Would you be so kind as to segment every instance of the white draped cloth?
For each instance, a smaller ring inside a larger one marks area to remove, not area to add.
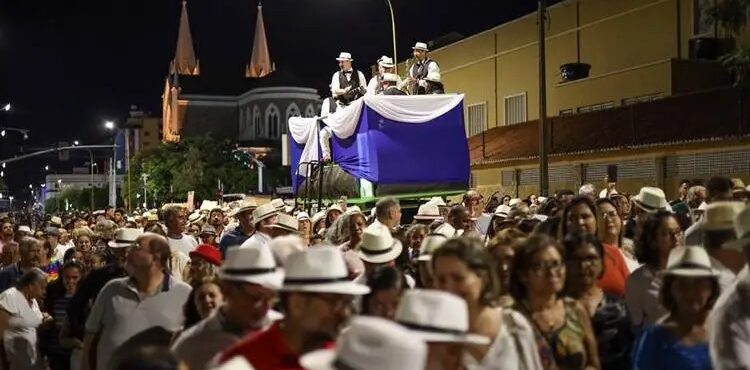
[[[454,108],[463,101],[464,94],[445,94],[441,95],[395,96],[384,95],[366,96],[356,100],[346,107],[338,110],[322,120],[337,138],[346,139],[354,134],[364,105],[366,105],[380,115],[389,120],[405,123],[423,123],[441,116]],[[297,117],[291,117],[288,122],[289,132],[297,144],[304,144],[304,148],[301,154],[299,162],[301,164],[319,160],[318,145],[319,138],[318,117],[309,118]],[[300,165],[297,170],[299,175],[307,176],[306,166]]]

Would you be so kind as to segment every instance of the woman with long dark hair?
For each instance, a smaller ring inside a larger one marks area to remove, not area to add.
[[[406,286],[404,275],[399,269],[391,266],[382,266],[375,269],[368,278],[367,284],[370,288],[370,293],[362,297],[362,314],[393,320],[402,294]]]
[[[656,213],[650,214],[644,220],[641,232],[636,241],[635,251],[638,262],[643,264],[630,275],[626,282],[626,293],[625,298],[632,324],[637,328],[653,324],[668,312],[659,302],[658,296],[662,285],[661,272],[666,268],[669,254],[673,249],[682,244],[683,232],[673,214],[667,211],[657,211]]]

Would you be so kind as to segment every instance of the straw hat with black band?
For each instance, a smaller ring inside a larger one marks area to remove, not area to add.
[[[358,254],[361,259],[366,262],[377,264],[387,263],[396,259],[401,253],[403,248],[401,242],[393,238],[389,230],[385,227],[377,225],[372,225],[366,228],[362,236],[362,242],[359,249]]]

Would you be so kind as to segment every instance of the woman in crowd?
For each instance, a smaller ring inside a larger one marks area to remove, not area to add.
[[[359,212],[350,212],[339,217],[327,231],[330,243],[340,247],[342,251],[356,250],[362,241],[362,235],[366,226],[366,220],[364,215]]]
[[[487,249],[493,260],[499,281],[499,289],[500,295],[498,299],[498,304],[503,307],[512,307],[514,303],[509,291],[510,283],[510,267],[516,250],[525,240],[527,235],[516,228],[510,228],[502,231],[488,243]]]
[[[523,316],[514,310],[492,306],[498,295],[498,282],[494,266],[481,241],[477,239],[450,239],[432,254],[432,264],[435,278],[434,287],[457,295],[465,300],[469,310],[469,332],[495,339],[488,346],[473,346],[465,350],[462,361],[465,368],[496,369],[542,369],[535,342],[533,331],[529,323]]]
[[[676,247],[682,244],[683,233],[677,221],[671,213],[666,211],[659,211],[646,217],[640,234],[636,241],[635,251],[638,262],[643,264],[628,277],[626,284],[626,293],[625,297],[631,322],[637,329],[654,323],[667,313],[665,309],[659,302],[658,295],[662,285],[662,280],[659,274],[666,268],[669,254]]]
[[[93,251],[93,232],[88,228],[78,228],[73,231],[72,235],[75,246],[76,249],[80,251],[86,256],[90,255]]]
[[[311,220],[312,229],[312,233],[313,235],[320,234],[326,227],[325,222],[326,216],[326,212],[322,211],[315,214],[314,214]]]
[[[40,310],[38,301],[44,299],[48,275],[38,268],[32,268],[23,274],[19,279],[16,285],[0,294],[0,332],[2,332],[3,345],[2,358],[3,369],[12,370],[34,370],[46,368],[38,348],[37,329],[49,316],[44,315]]]
[[[63,262],[58,260],[52,260],[55,254],[55,252],[48,241],[45,241],[42,245],[42,252],[40,256],[40,267],[48,276],[49,282],[57,280],[59,276],[59,271],[61,270]]]
[[[417,259],[417,276],[416,280],[418,288],[434,288],[434,275],[432,271],[432,253],[443,245],[448,238],[444,235],[439,233],[429,233],[424,238],[420,247],[420,254]]]
[[[309,246],[310,242],[310,238],[312,233],[312,225],[310,217],[306,212],[299,212],[297,215],[299,234],[303,241],[305,246]]]
[[[618,250],[623,254],[625,262],[629,271],[634,271],[639,265],[635,259],[634,252],[634,245],[632,240],[624,237],[623,234],[624,223],[621,217],[619,209],[614,201],[609,198],[601,198],[596,201],[597,214],[597,236],[599,240],[604,246],[605,250],[609,250],[613,251]]]
[[[564,252],[552,239],[542,234],[534,234],[516,252],[511,268],[511,294],[516,302],[516,308],[524,314],[532,324],[536,336],[539,355],[545,369],[584,370],[600,368],[596,340],[588,314],[581,304],[574,300],[561,296],[566,276],[566,268],[563,260]]]
[[[82,343],[74,338],[62,338],[61,334],[67,315],[68,304],[75,293],[79,282],[84,276],[84,266],[79,261],[70,261],[63,265],[61,278],[51,283],[47,287],[44,303],[44,311],[54,319],[54,324],[45,329],[40,335],[40,339],[44,338],[41,348],[47,357],[51,370],[70,370],[70,358],[73,349],[82,349]]]
[[[367,283],[371,290],[370,293],[364,296],[362,302],[362,315],[376,316],[388,319],[393,320],[402,294],[406,285],[404,275],[399,269],[389,266],[383,266],[375,269],[368,278]]]
[[[597,235],[597,210],[595,204],[590,198],[583,196],[573,198],[563,212],[561,227],[561,232],[558,239],[560,241],[566,234],[580,232],[592,235]],[[623,255],[616,247],[605,247],[604,272],[598,282],[599,286],[606,292],[612,294],[622,297],[625,295],[625,281],[629,275],[629,271]]]
[[[184,307],[185,320],[185,328],[189,327],[206,317],[201,315],[198,302],[202,299],[209,299],[213,298],[216,292],[221,296],[220,291],[215,283],[208,283],[215,281],[217,274],[217,269],[221,262],[221,256],[219,250],[212,246],[207,244],[200,244],[194,251],[190,252],[190,265],[184,280],[193,287],[189,297]],[[206,296],[202,298],[198,296],[201,294],[200,289],[204,289]],[[214,289],[210,286],[215,285]]]
[[[710,259],[704,248],[692,246],[673,250],[670,254],[670,265],[665,272],[659,294],[661,303],[668,313],[665,319],[655,325],[643,330],[636,343],[633,353],[633,368],[655,370],[680,369],[712,369],[709,353],[706,319],[720,293],[718,274],[711,269]]]
[[[186,323],[186,328],[207,317],[216,309],[222,305],[223,301],[223,295],[217,278],[207,278],[205,281],[194,285],[192,297],[193,304],[196,310],[198,321],[191,323]]]
[[[602,368],[609,370],[629,370],[629,355],[634,337],[631,328],[624,299],[620,297],[605,292],[596,284],[603,272],[604,260],[604,248],[597,238],[590,234],[576,233],[567,235],[563,241],[565,249],[565,261],[567,270],[566,287],[566,294],[581,303],[590,318],[597,341],[598,352]]]

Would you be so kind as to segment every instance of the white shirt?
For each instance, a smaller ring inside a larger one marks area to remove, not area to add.
[[[705,222],[705,218],[703,218],[697,222],[696,222],[689,227],[685,232],[685,241],[684,245],[703,245],[703,238],[704,232],[703,227]]]
[[[341,95],[335,92],[341,89],[339,82],[339,75],[340,71],[338,71],[333,74],[331,82],[331,87],[332,95],[335,96]],[[359,78],[360,86],[367,89],[367,81],[364,75],[361,71],[357,71]],[[347,73],[346,77],[347,81],[351,81],[351,75]],[[356,87],[351,87],[354,88]]]
[[[718,260],[712,257],[710,257],[712,269],[719,274],[718,278],[720,287],[722,292],[726,291],[731,288],[733,284],[736,280],[736,276],[734,272]]]
[[[170,258],[170,267],[169,272],[172,277],[179,281],[184,281],[191,261],[189,257],[181,252],[177,250],[172,250]]]
[[[272,240],[270,236],[260,231],[255,230],[257,231],[249,238],[247,242],[257,243],[259,245],[264,245],[268,244]]]
[[[428,74],[432,72],[435,73],[440,73],[440,69],[438,63],[434,60],[429,60],[431,61],[427,64],[427,68]],[[415,67],[419,64],[416,64],[410,68],[409,71],[409,76],[413,78],[415,77],[414,75],[414,71],[415,71],[419,68]]]
[[[367,85],[367,91],[365,95],[369,96],[373,96],[377,94],[380,81],[378,80],[378,76],[376,75],[370,79],[368,84]],[[402,82],[401,78],[399,76],[396,86],[401,86]]]
[[[178,239],[175,239],[168,236],[167,237],[171,250],[174,251],[176,250],[182,252],[184,255],[189,256],[189,253],[193,251],[197,248],[198,244],[196,240],[191,236],[186,234],[182,234],[182,237]]]
[[[741,278],[721,295],[714,306],[708,319],[709,329],[709,341],[710,355],[714,370],[745,370],[750,369],[750,280],[746,272],[747,267],[739,274]]]
[[[74,244],[70,241],[66,244],[58,244],[55,249],[55,259],[59,261],[63,261],[65,253],[70,249],[74,248]]]
[[[647,265],[642,265],[628,276],[626,283],[625,300],[630,318],[632,323],[635,327],[641,327],[655,323],[668,312],[659,304],[659,293],[662,284],[662,280],[654,270]]]
[[[502,324],[500,330],[492,342],[482,361],[478,361],[468,352],[463,352],[462,363],[467,369],[478,370],[499,370],[512,369],[539,370],[543,369],[536,344],[534,332],[526,318],[519,312],[509,309],[502,309]]]
[[[462,235],[464,231],[463,229],[458,230],[453,227],[453,226],[446,222],[436,228],[434,232],[442,234],[448,238],[457,237]]]
[[[37,347],[37,327],[42,323],[43,315],[36,300],[32,299],[31,304],[18,289],[12,287],[0,294],[0,308],[8,312],[10,316],[8,327],[3,333],[3,342],[10,370],[44,369],[44,365]]]

